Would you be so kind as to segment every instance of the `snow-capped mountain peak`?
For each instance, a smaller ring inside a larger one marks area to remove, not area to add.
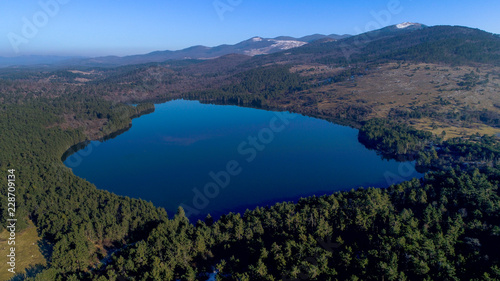
[[[258,55],[267,54],[279,51],[286,50],[302,46],[308,43],[300,41],[292,40],[288,40],[268,39],[264,39],[260,37],[255,37],[251,40],[255,42],[260,41],[267,42],[267,46],[254,48],[249,50],[244,50],[244,54],[252,56]],[[260,38],[260,40],[255,40],[255,38]]]
[[[409,22],[405,22],[403,23],[398,24],[395,26],[399,29],[403,29],[414,25],[418,25],[415,23]]]
[[[253,37],[251,40],[254,42],[258,42],[263,41],[263,38],[256,36],[257,37]]]

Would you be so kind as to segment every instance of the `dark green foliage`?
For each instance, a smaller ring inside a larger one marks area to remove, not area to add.
[[[131,280],[200,280],[202,273],[211,271],[214,266],[220,271],[219,278],[223,280],[276,280],[280,279],[343,280],[355,279],[366,280],[431,279],[435,280],[478,279],[488,276],[494,278],[498,273],[499,256],[495,248],[500,232],[498,182],[500,172],[492,166],[482,172],[453,170],[428,174],[423,181],[415,180],[386,189],[363,189],[326,196],[303,199],[297,203],[281,203],[268,208],[258,208],[243,215],[229,214],[214,222],[211,218],[192,226],[181,208],[174,219],[168,220],[165,212],[144,201],[120,197],[98,190],[87,182],[74,176],[57,158],[70,146],[86,138],[80,130],[63,130],[53,125],[61,121],[59,116],[71,110],[79,120],[93,120],[100,117],[108,118],[108,128],[116,129],[130,122],[130,117],[152,109],[152,104],[134,107],[70,95],[62,98],[10,106],[0,112],[1,145],[10,149],[2,151],[1,169],[17,167],[22,184],[19,189],[19,214],[32,219],[40,230],[40,234],[51,246],[49,268],[38,275],[38,280],[110,280],[127,277]],[[409,154],[430,146],[431,135],[385,120],[375,119],[366,123],[360,133],[378,149],[395,154]],[[449,154],[464,155],[471,163],[481,159],[497,159],[498,143],[494,138],[484,138],[468,143],[452,142],[448,143]],[[101,250],[102,245],[119,249],[109,258],[99,263],[108,254]],[[438,152],[429,151],[432,162],[438,157]]]
[[[500,242],[500,199],[498,185],[500,170],[491,168],[483,173],[476,169],[467,170],[455,169],[430,173],[422,180],[415,179],[386,189],[362,189],[325,196],[302,199],[297,203],[280,203],[273,206],[248,211],[243,215],[229,213],[215,222],[209,216],[204,222],[198,221],[195,226],[187,225],[182,210],[170,224],[160,225],[146,240],[126,249],[114,257],[115,263],[93,277],[105,276],[105,272],[120,272],[137,280],[147,280],[154,273],[163,278],[174,276],[183,280],[193,280],[191,273],[211,272],[213,266],[220,270],[220,280],[406,280],[494,280],[498,278],[500,258],[496,245]],[[450,141],[462,153],[468,153],[471,160],[484,158],[489,152],[498,150],[500,142],[494,137],[482,137],[467,146]],[[140,264],[133,268],[124,265]]]
[[[379,34],[375,32],[363,34],[335,42],[315,44],[294,50],[295,54],[306,53],[311,53],[318,57],[317,61],[321,63],[334,64],[347,64],[369,62],[383,63],[393,61],[407,61],[431,63],[443,63],[451,65],[466,65],[483,64],[500,65],[500,36],[479,30],[463,27],[435,26],[401,34],[397,33],[389,34]]]
[[[220,90],[220,94],[227,96],[236,95],[243,96],[247,95],[254,98],[259,98],[263,100],[280,97],[307,88],[305,79],[299,75],[289,71],[289,67],[283,66],[273,66],[271,67],[263,67],[254,69],[238,74],[231,78],[232,79],[238,81],[227,87],[224,87]]]
[[[434,139],[432,133],[417,130],[405,124],[399,124],[383,119],[373,119],[366,122],[359,131],[359,141],[369,147],[377,150],[389,155],[413,155],[422,150]]]
[[[126,249],[114,257],[114,263],[93,278],[108,272],[116,272],[140,280],[171,280],[175,277],[184,280],[193,280],[190,274],[208,272],[213,265],[220,270],[222,280],[239,280],[245,276],[251,280],[346,280],[355,277],[361,280],[399,280],[404,277],[410,280],[471,280],[494,274],[500,260],[500,254],[495,250],[500,238],[495,230],[499,222],[500,200],[497,183],[489,180],[487,176],[476,171],[468,173],[457,170],[428,174],[423,181],[415,180],[385,189],[371,189],[338,193],[333,195],[303,199],[298,203],[281,203],[271,207],[247,211],[244,216],[229,214],[212,224],[198,222],[196,226],[189,225],[181,214],[172,221],[158,226],[146,240]]]
[[[227,90],[236,93],[243,93],[247,92],[252,94],[263,95],[266,97],[274,97],[293,92],[294,91],[299,91],[303,89],[305,83],[304,78],[302,78],[297,74],[290,73],[288,67],[273,66],[275,67],[259,68],[242,73],[236,77],[242,81],[232,88]]]
[[[98,189],[86,181],[76,177],[61,162],[60,157],[68,147],[85,139],[81,130],[63,130],[54,125],[61,121],[57,115],[69,110],[77,112],[75,118],[84,119],[93,119],[103,116],[113,117],[108,128],[115,129],[130,123],[130,115],[141,114],[135,108],[123,105],[113,105],[102,100],[86,100],[84,108],[71,98],[29,102],[24,105],[11,105],[0,113],[0,142],[2,149],[0,153],[0,168],[4,172],[8,169],[16,169],[17,231],[22,231],[28,218],[32,220],[38,228],[40,236],[51,245],[52,251],[49,262],[52,268],[67,276],[71,272],[84,272],[103,255],[94,246],[103,243],[119,245],[145,237],[145,233],[167,218],[166,211],[156,208],[151,204],[140,200],[120,197]],[[6,201],[2,199],[0,207],[2,211],[1,222],[2,227],[6,225],[5,218]],[[144,105],[137,108],[141,110],[151,110],[151,105]],[[1,186],[7,186],[6,177],[2,176],[0,182]],[[2,197],[6,198],[6,188],[1,188]],[[116,111],[121,108],[126,110]]]
[[[228,80],[229,85],[210,90],[191,92],[182,96],[185,98],[227,104],[232,104],[264,108],[270,107],[270,102],[291,96],[295,93],[312,87],[308,83],[309,80],[295,73],[291,73],[288,66],[273,66],[271,67],[261,67],[250,70],[231,76]]]
[[[500,143],[495,136],[480,136],[476,134],[472,136],[451,139],[446,141],[432,149],[419,152],[418,165],[425,168],[434,170],[447,169],[457,166],[461,166],[463,168],[474,167],[481,167],[479,168],[493,167],[500,164]]]

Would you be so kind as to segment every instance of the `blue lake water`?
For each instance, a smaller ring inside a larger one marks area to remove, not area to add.
[[[414,170],[414,162],[403,163],[392,160],[385,160],[374,151],[369,150],[357,141],[358,130],[317,119],[287,112],[274,112],[240,107],[202,104],[196,101],[177,100],[157,105],[154,113],[134,119],[132,129],[115,138],[104,142],[92,142],[84,149],[68,157],[64,162],[76,175],[86,179],[98,187],[120,195],[144,199],[166,209],[169,215],[173,215],[179,206],[183,206],[190,218],[201,218],[209,213],[215,216],[231,211],[244,211],[244,209],[312,195],[321,195],[359,187],[386,187],[394,183],[422,176]]]

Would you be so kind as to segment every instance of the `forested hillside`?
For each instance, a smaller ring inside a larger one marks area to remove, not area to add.
[[[326,196],[303,199],[297,204],[283,203],[267,208],[258,208],[243,215],[229,214],[214,222],[209,218],[193,226],[188,223],[181,209],[174,220],[160,226],[151,233],[147,239],[114,256],[114,264],[106,267],[94,275],[97,280],[106,280],[115,276],[127,276],[142,280],[171,280],[177,278],[194,281],[200,273],[211,272],[214,266],[220,273],[221,280],[491,280],[500,279],[499,255],[496,249],[500,238],[499,218],[500,200],[495,176],[473,171],[450,170],[428,174],[422,181],[415,180],[385,189],[363,189]]]
[[[354,37],[332,42],[318,42],[276,54],[254,57],[231,55],[208,61],[193,60],[125,66],[117,68],[48,69],[16,69],[0,71],[0,154],[1,186],[7,186],[7,169],[15,169],[17,231],[22,231],[32,220],[43,240],[47,267],[30,269],[30,276],[16,276],[29,280],[207,280],[206,273],[218,271],[217,280],[500,280],[500,274],[500,209],[498,183],[500,179],[500,146],[498,138],[491,135],[499,128],[499,39],[497,35],[460,27],[431,27],[394,34],[373,35],[361,45],[353,45],[364,37]],[[292,111],[361,128],[359,141],[387,157],[411,157],[428,173],[422,180],[414,180],[384,189],[365,188],[303,199],[296,203],[282,203],[237,214],[228,214],[217,220],[208,216],[204,221],[190,222],[180,208],[175,216],[145,201],[118,196],[98,189],[88,182],[75,176],[62,164],[61,157],[71,146],[90,140],[102,140],[111,134],[129,128],[131,119],[154,110],[153,102],[162,102],[177,98],[196,99],[207,102]],[[1,200],[1,228],[6,226],[8,201]],[[351,55],[347,58],[342,50],[350,45]],[[7,198],[7,189],[1,188],[2,197]]]

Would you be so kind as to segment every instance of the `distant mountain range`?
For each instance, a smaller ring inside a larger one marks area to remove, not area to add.
[[[477,29],[459,26],[435,26],[429,27],[421,24],[403,23],[358,35],[334,42],[315,41],[302,47],[291,50],[287,56],[281,53],[272,56],[268,61],[300,61],[312,57],[317,63],[338,64],[372,62],[382,63],[388,61],[415,61],[431,63],[461,64],[469,65],[478,63],[500,65],[500,36]]]
[[[233,45],[226,44],[214,47],[208,47],[199,45],[176,51],[156,51],[151,53],[140,55],[134,55],[121,57],[117,56],[109,56],[92,58],[45,56],[0,57],[0,67],[27,66],[69,65],[87,66],[91,67],[100,66],[107,67],[156,62],[161,62],[169,60],[196,59],[211,59],[230,54],[241,54],[251,56],[269,54],[302,46],[314,41],[323,39],[334,40],[338,40],[349,37],[351,35],[339,35],[333,34],[329,35],[315,34],[298,38],[283,36],[271,38],[254,37]]]
[[[388,58],[424,59],[438,61],[456,61],[459,56],[461,61],[472,60],[479,61],[479,59],[466,54],[478,53],[476,49],[480,49],[484,51],[481,55],[482,60],[492,60],[496,62],[497,54],[494,50],[497,43],[498,35],[470,28],[446,26],[429,27],[418,23],[407,22],[353,36],[333,34],[329,35],[315,34],[298,38],[283,36],[271,38],[254,37],[233,45],[226,44],[214,47],[208,47],[199,45],[176,51],[158,51],[140,55],[123,56],[111,56],[91,58],[46,56],[31,56],[8,58],[0,58],[0,68],[29,66],[40,67],[82,67],[86,68],[101,67],[112,67],[150,63],[156,63],[189,59],[200,60],[209,60],[233,54],[257,58],[252,63],[261,64],[279,61],[294,61],[311,60],[310,55],[323,62],[342,62],[347,58],[352,62],[356,61],[377,60]],[[451,47],[455,48],[454,54],[449,51]],[[258,56],[271,54],[274,56]]]

